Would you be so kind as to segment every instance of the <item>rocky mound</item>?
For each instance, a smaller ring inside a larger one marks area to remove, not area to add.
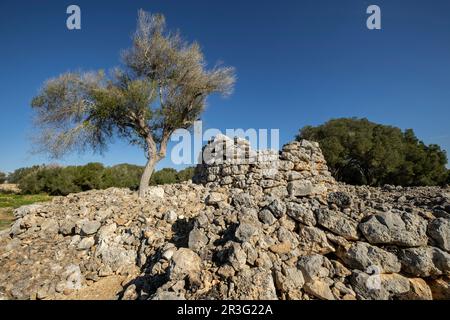
[[[245,142],[238,140],[232,141],[233,161],[208,161],[223,156],[223,142],[231,143],[225,137],[219,137],[208,145],[214,156],[198,166],[194,182],[150,188],[146,198],[140,199],[130,190],[115,189],[88,192],[55,199],[50,203],[17,208],[15,224],[0,236],[0,296],[6,299],[50,299],[66,297],[83,297],[82,290],[96,291],[109,278],[116,282],[111,296],[121,299],[366,299],[450,299],[450,190],[441,188],[357,187],[338,184],[331,178],[318,145],[307,141],[293,142],[284,146],[281,152],[253,152]]]

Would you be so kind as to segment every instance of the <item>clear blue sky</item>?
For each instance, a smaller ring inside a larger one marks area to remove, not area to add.
[[[0,5],[0,171],[11,171],[19,167],[50,162],[45,156],[30,154],[31,115],[30,100],[37,92],[44,80],[70,70],[108,69],[119,64],[119,52],[130,45],[130,37],[135,28],[137,9],[165,13],[170,28],[179,28],[188,40],[196,40],[201,44],[208,62],[212,64],[219,60],[236,67],[238,79],[234,95],[227,99],[212,97],[203,118],[206,128],[280,128],[281,144],[293,139],[299,128],[307,124],[320,124],[331,118],[355,116],[404,128],[413,128],[418,136],[427,143],[436,143],[450,151],[450,0],[403,0],[373,1],[351,0],[267,1],[157,0],[137,1],[63,0],[15,1],[1,0]],[[59,164],[81,164],[96,160],[109,165],[125,162],[143,164],[145,159],[139,149],[117,141],[103,157],[91,154],[69,156]],[[66,7],[71,4],[80,5],[82,12],[82,31],[66,30]],[[366,27],[366,8],[371,4],[380,5],[382,12],[382,31],[369,31]],[[172,166],[169,160],[165,160],[158,167]]]

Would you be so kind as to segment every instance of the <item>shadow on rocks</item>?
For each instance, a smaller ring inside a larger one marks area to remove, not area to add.
[[[190,232],[193,230],[194,226],[194,221],[196,221],[192,218],[188,218],[190,219],[181,219],[176,221],[172,226],[173,235],[170,241],[171,242],[178,248],[182,247],[187,248],[188,248],[189,236]]]

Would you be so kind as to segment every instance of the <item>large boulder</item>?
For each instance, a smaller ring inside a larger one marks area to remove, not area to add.
[[[401,265],[398,259],[394,254],[364,242],[359,241],[351,245],[350,249],[346,249],[342,247],[335,253],[343,260],[345,264],[351,268],[365,271],[369,268],[373,268],[375,267],[380,269],[380,273],[398,273],[401,269]]]
[[[383,212],[371,216],[367,221],[360,223],[359,228],[367,240],[372,244],[388,244],[409,247],[414,247],[426,245],[428,240],[426,233],[427,224],[425,220],[418,215],[407,212],[396,213],[392,212]]]
[[[399,254],[399,258],[401,262],[404,271],[414,276],[424,277],[444,275],[450,275],[450,254],[435,247],[425,246],[427,247],[409,248],[401,250]]]
[[[316,210],[316,214],[317,220],[319,225],[325,228],[338,235],[343,237],[348,240],[358,240],[358,224],[353,220],[349,218],[343,213],[326,209],[320,209]]]

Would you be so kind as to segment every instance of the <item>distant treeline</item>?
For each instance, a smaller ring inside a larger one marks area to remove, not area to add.
[[[143,167],[127,164],[121,164],[109,167],[106,167],[100,163],[90,163],[83,166],[69,166],[65,167],[52,165],[43,165],[17,169],[8,176],[0,174],[0,183],[7,181],[9,183],[18,184],[23,194],[33,194],[46,193],[50,195],[63,195],[95,189],[104,189],[112,187],[129,188],[133,190],[137,190],[139,186],[140,178],[143,172]],[[155,185],[174,183],[188,180],[192,178],[195,169],[191,167],[180,171],[171,168],[167,168],[154,172],[150,184]]]
[[[448,162],[447,154],[439,145],[433,144],[428,145],[418,139],[412,129],[402,130],[396,127],[374,123],[366,119],[350,118],[341,118],[331,120],[319,126],[307,126],[301,129],[296,139],[305,139],[319,142],[331,172],[336,179],[354,185],[362,185],[381,186],[387,184],[405,186],[420,186],[445,185],[450,183],[450,171],[446,166]]]

